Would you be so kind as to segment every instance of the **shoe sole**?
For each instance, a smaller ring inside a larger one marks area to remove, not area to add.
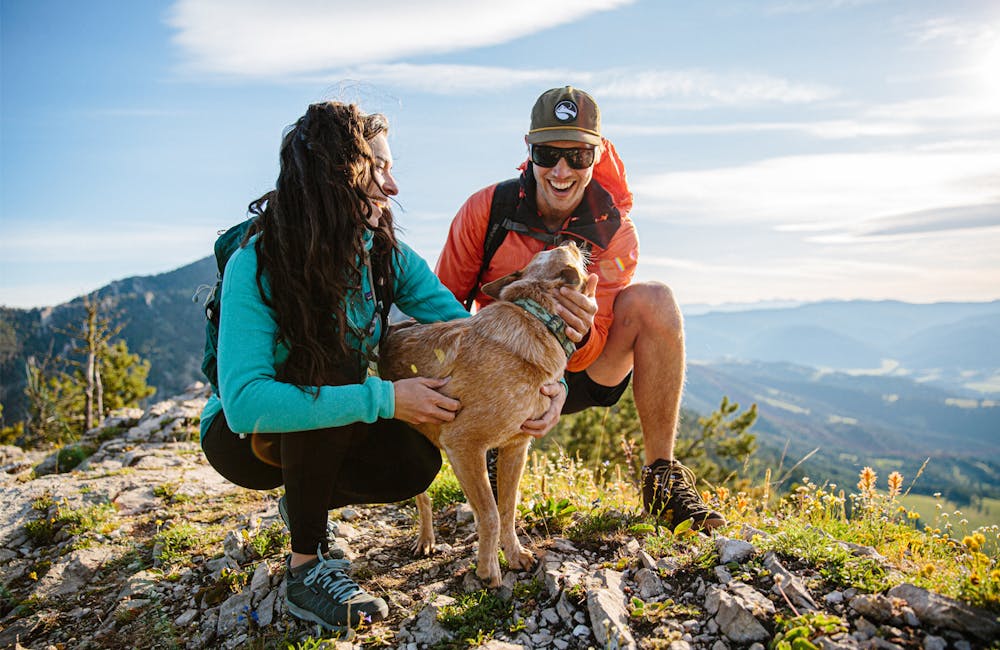
[[[354,635],[354,630],[348,625],[344,625],[340,626],[331,624],[308,610],[301,608],[286,600],[286,604],[288,611],[298,619],[314,623],[331,632],[347,634],[344,640],[350,640]]]

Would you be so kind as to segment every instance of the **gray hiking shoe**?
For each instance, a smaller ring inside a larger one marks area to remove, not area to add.
[[[707,506],[695,488],[696,478],[691,470],[676,460],[660,459],[642,469],[642,488],[644,509],[649,513],[669,523],[672,529],[686,520],[692,519],[692,529],[710,529],[727,524],[725,517]]]
[[[317,549],[317,558],[294,569],[290,568],[290,555],[286,563],[286,601],[289,612],[300,619],[316,623],[330,630],[341,630],[348,627],[355,627],[363,621],[370,622],[384,619],[388,613],[388,608],[384,600],[366,593],[347,574],[349,563],[338,549],[331,549],[329,558],[323,556],[321,549]]]

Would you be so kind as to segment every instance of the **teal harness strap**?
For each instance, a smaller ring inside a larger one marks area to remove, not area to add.
[[[561,318],[545,310],[540,304],[533,300],[524,298],[519,298],[511,301],[519,306],[542,322],[556,338],[566,355],[568,360],[577,349],[574,343],[568,339],[565,331],[566,327],[566,322]]]

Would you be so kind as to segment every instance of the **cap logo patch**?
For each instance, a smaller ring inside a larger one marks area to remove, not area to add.
[[[563,100],[556,105],[554,109],[554,116],[560,121],[565,122],[570,121],[576,118],[578,114],[578,109],[576,104],[570,100]]]

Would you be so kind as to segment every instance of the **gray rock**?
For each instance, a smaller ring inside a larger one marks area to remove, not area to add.
[[[752,544],[746,541],[737,539],[730,539],[722,536],[718,536],[715,541],[716,549],[720,557],[720,564],[727,564],[731,562],[742,563],[751,558],[756,550]]]
[[[257,617],[257,625],[264,627],[271,625],[274,619],[275,611],[275,604],[278,594],[277,590],[272,590],[261,600],[256,609]]]
[[[42,597],[59,597],[72,594],[82,589],[90,582],[102,565],[111,558],[111,551],[104,547],[94,547],[76,550],[61,558],[51,566],[49,570],[38,583],[34,591],[35,595]]]
[[[581,624],[576,626],[572,631],[572,636],[583,639],[584,638],[589,638],[591,635],[591,629],[586,626]]]
[[[216,630],[217,636],[225,638],[230,635],[238,628],[246,628],[250,617],[252,594],[248,590],[231,596],[220,605]]]
[[[267,561],[262,561],[257,565],[250,582],[250,591],[253,593],[255,601],[261,599],[270,589],[270,571]]]
[[[656,573],[647,568],[642,568],[635,574],[635,581],[638,587],[639,593],[639,597],[645,601],[658,597],[664,593],[664,589],[663,582]]]
[[[511,643],[504,641],[493,639],[478,647],[484,650],[524,650],[525,646],[519,644]]]
[[[773,615],[774,611],[773,603],[748,586],[737,582],[733,582],[724,588],[713,586],[708,588],[705,601],[705,608],[708,613],[712,614],[722,633],[732,641],[743,644],[766,640],[770,637],[765,629],[756,618]]]
[[[643,567],[650,570],[656,570],[656,561],[649,553],[644,550],[640,550],[637,555]]]
[[[546,629],[542,629],[531,635],[532,647],[542,647],[548,644],[553,640],[553,634]]]
[[[873,623],[863,616],[861,616],[854,620],[854,624],[856,631],[854,636],[860,641],[865,641],[877,635],[878,629]]]
[[[892,601],[888,598],[880,594],[862,594],[857,596],[850,601],[851,608],[856,612],[871,620],[881,622],[885,622],[891,619],[893,615],[893,610]]]
[[[721,640],[717,640],[712,646],[712,650],[728,650],[726,643]]]
[[[456,506],[455,512],[456,518],[456,523],[460,525],[472,523],[474,520],[474,513],[471,506],[466,503],[461,503]]]
[[[352,525],[344,521],[332,521],[330,527],[335,535],[335,536],[343,538],[349,541],[357,538],[362,534]]]
[[[183,628],[191,624],[198,615],[198,611],[192,608],[186,610],[174,620],[174,624],[176,627]]]
[[[775,578],[775,583],[772,589],[773,593],[786,596],[799,608],[815,611],[818,607],[803,581],[791,573],[782,565],[773,552],[768,552],[764,559],[764,565]]]
[[[434,645],[446,641],[452,640],[453,636],[451,632],[441,626],[437,619],[441,609],[456,602],[454,598],[439,593],[433,597],[417,616],[413,626],[410,630],[415,642],[419,645]]]
[[[127,599],[147,596],[151,594],[162,574],[161,573],[145,570],[132,575],[128,578],[117,596],[117,600],[121,601]]]
[[[923,650],[945,650],[947,646],[946,640],[939,636],[927,635],[924,639],[922,644]]]
[[[888,596],[905,600],[923,622],[961,632],[970,634],[987,643],[1000,639],[1000,625],[995,616],[986,611],[909,584],[901,584],[889,590]]]
[[[733,580],[732,576],[728,569],[722,565],[714,567],[714,572],[719,583],[723,585],[727,584]]]
[[[618,649],[633,649],[637,647],[629,626],[628,612],[625,606],[625,597],[622,587],[622,573],[605,568],[597,573],[591,587],[587,591],[587,605],[594,636],[603,647]]]
[[[226,535],[223,542],[223,547],[225,556],[231,559],[239,565],[247,561],[244,548],[244,539],[236,530],[230,530]]]

